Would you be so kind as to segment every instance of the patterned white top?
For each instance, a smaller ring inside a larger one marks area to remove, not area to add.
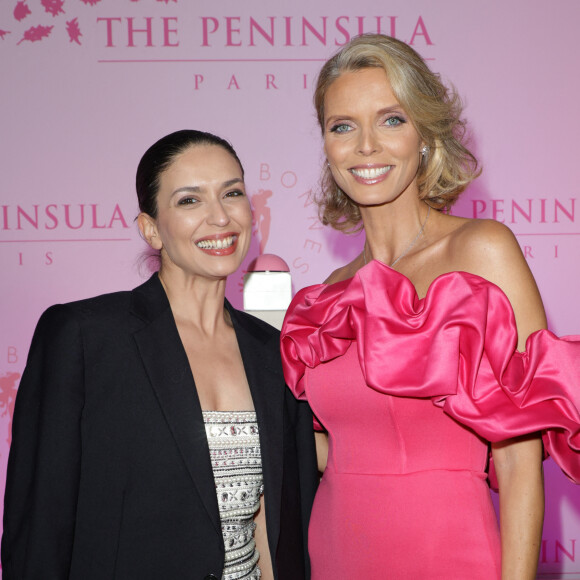
[[[257,580],[262,576],[258,564],[259,554],[256,548],[254,537],[255,524],[253,519],[260,506],[260,497],[263,492],[263,480],[258,426],[255,412],[241,411],[203,411],[203,415],[215,483],[225,548],[225,566],[221,580]]]

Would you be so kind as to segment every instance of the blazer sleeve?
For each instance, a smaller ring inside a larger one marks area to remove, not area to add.
[[[69,578],[80,472],[81,440],[81,419],[84,397],[84,385],[83,342],[79,323],[69,306],[60,305],[49,308],[42,316],[35,331],[26,367],[19,386],[14,413],[11,450],[9,456],[4,504],[4,528],[1,551],[4,580],[36,579],[57,580]]]
[[[313,415],[309,405],[306,401],[295,399],[289,388],[286,387],[286,397],[296,409],[296,444],[298,459],[300,490],[303,548],[305,567],[305,577],[309,579],[311,574],[308,548],[308,532],[309,522],[315,495],[319,482],[313,424]]]

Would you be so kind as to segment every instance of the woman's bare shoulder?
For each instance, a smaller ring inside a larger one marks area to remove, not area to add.
[[[463,265],[465,270],[487,278],[486,273],[492,274],[499,269],[510,268],[518,265],[527,267],[526,263],[516,238],[511,230],[503,224],[494,220],[468,219],[464,218],[450,234],[450,240],[449,247],[454,259],[459,263]]]
[[[523,341],[530,333],[539,328],[545,328],[546,322],[541,298],[531,271],[514,234],[507,226],[493,220],[467,220],[453,233],[449,246],[450,254],[456,269],[474,274],[491,282],[503,290],[509,299],[515,314],[520,340],[519,348],[523,348]]]

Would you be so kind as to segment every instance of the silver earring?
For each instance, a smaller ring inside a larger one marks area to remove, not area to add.
[[[422,156],[426,156],[429,152],[429,146],[425,145],[424,145],[421,150],[420,152]]]

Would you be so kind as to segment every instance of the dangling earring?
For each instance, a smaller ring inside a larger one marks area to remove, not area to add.
[[[429,152],[429,147],[428,145],[424,145],[421,150],[420,152],[423,157],[425,157]]]

